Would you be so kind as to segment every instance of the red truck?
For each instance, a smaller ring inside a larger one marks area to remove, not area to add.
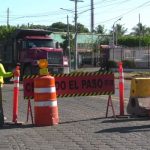
[[[1,61],[7,70],[12,70],[18,62],[21,66],[21,75],[38,74],[39,67],[38,66],[38,60],[41,59],[47,59],[48,61],[48,68],[50,73],[54,74],[63,73],[67,73],[69,72],[68,59],[63,54],[63,49],[60,48],[58,42],[54,41],[51,37],[50,35],[52,32],[40,29],[18,29],[10,35],[10,37],[2,41],[0,41],[0,57]]]

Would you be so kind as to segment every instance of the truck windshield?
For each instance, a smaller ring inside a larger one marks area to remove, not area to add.
[[[54,44],[53,40],[47,39],[49,40],[43,39],[34,39],[30,40],[27,40],[26,43],[26,48],[39,47],[43,47],[54,48]]]

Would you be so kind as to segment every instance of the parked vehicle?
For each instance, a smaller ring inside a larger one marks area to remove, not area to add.
[[[49,31],[44,30],[40,29],[17,29],[10,37],[2,41],[0,41],[0,46],[1,60],[4,66],[9,70],[13,69],[17,63],[20,63],[21,67],[21,75],[37,74],[39,69],[38,64],[38,60],[41,59],[47,59],[48,61],[48,66],[49,72],[53,74],[64,73],[68,73],[69,69],[68,64],[68,58],[63,55],[63,49],[60,48],[58,42],[54,41],[50,36],[51,32]]]

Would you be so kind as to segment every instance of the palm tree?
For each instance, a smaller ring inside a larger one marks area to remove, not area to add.
[[[112,35],[114,31],[114,37],[115,37],[114,41],[116,44],[117,45],[118,38],[119,38],[124,35],[127,31],[127,28],[124,28],[123,25],[119,24],[116,24],[115,29],[114,27],[114,30],[112,26],[112,31],[110,31],[111,36]]]
[[[127,28],[124,28],[123,25],[119,24],[117,24],[115,28],[115,31],[118,37],[122,36],[123,35],[127,32]]]
[[[141,24],[143,23],[138,23],[137,26],[136,26],[132,28],[133,32],[131,32],[131,35],[133,35],[137,36],[142,35],[142,36],[150,34],[150,28],[148,28],[144,25]]]

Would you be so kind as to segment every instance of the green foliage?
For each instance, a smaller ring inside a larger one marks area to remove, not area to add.
[[[0,40],[2,40],[8,37],[8,35],[9,37],[11,33],[16,30],[16,27],[10,26],[6,27],[8,26],[0,26]]]
[[[134,31],[129,34],[136,36],[142,35],[140,36],[146,36],[150,34],[150,28],[148,27],[147,27],[141,23],[139,23],[134,27],[131,29]]]
[[[141,46],[145,46],[150,45],[150,36],[138,37],[140,36],[134,36],[128,35],[130,36],[122,36],[122,37],[118,39],[118,44],[121,45],[131,47],[138,47],[139,46],[139,42],[140,42]]]
[[[98,25],[95,30],[96,33],[101,34],[106,34],[106,30],[104,26],[105,25]]]
[[[134,31],[132,34],[125,36],[123,36],[126,31],[126,29],[122,26],[117,24],[116,26],[118,31],[118,45],[121,45],[129,47],[138,47],[140,42],[140,46],[146,46],[150,45],[150,28],[148,28],[144,26],[140,25],[142,26],[138,26],[134,28],[133,27]],[[56,32],[67,32],[67,24],[65,24],[61,22],[56,22],[51,25],[47,26],[43,25],[35,25],[31,24],[18,26],[0,26],[0,40],[7,38],[14,30],[18,28],[27,29],[43,29]],[[94,43],[94,51],[97,51],[98,49],[96,45],[105,44],[109,44],[110,38],[109,36],[104,36],[104,37],[100,39]],[[85,26],[79,23],[78,24],[78,33],[88,33],[89,31]],[[98,33],[102,33],[105,31],[103,26],[100,25],[96,28]],[[69,24],[69,30],[74,33],[75,29],[74,25]],[[67,40],[65,45],[65,43],[63,43],[63,46],[66,50]],[[142,32],[140,36],[138,35],[139,33],[139,29],[141,30],[142,28]]]
[[[122,36],[122,37],[118,39],[118,44],[121,45],[127,46],[130,47],[136,47],[138,45],[138,41],[139,41],[136,37],[132,36]]]
[[[61,22],[55,22],[57,23],[53,23],[50,27],[49,25],[49,29],[52,31],[56,31],[54,32],[58,31],[56,32],[60,31],[63,32],[67,32],[67,24],[65,24]],[[79,23],[77,25],[78,33],[88,33],[89,32],[88,28],[85,28],[85,26]],[[73,31],[74,33],[75,29],[74,25],[69,24],[69,29],[72,33]]]
[[[0,26],[0,40],[7,38],[12,32],[19,28],[24,29],[42,29],[51,31],[56,32],[67,32],[67,24],[65,24],[61,22],[56,22],[49,26],[42,25],[38,25],[30,24],[26,25],[22,24],[21,26],[17,25],[19,26]],[[81,33],[85,33],[89,32],[88,28],[87,28],[83,25],[79,23],[77,24],[78,28],[78,32]],[[75,30],[75,29],[74,25],[69,24],[69,28],[70,32],[74,32]]]
[[[118,42],[118,44],[130,47],[138,47],[140,42],[140,46],[146,46],[150,45],[150,28],[145,26],[146,25],[142,25],[142,23],[139,23],[134,27],[131,29],[134,31],[129,34],[131,35],[119,37]]]
[[[123,68],[135,68],[136,67],[134,61],[124,60],[122,61],[123,65]]]
[[[69,39],[70,37],[70,49],[74,48],[73,47],[73,43],[74,43],[72,35],[71,34],[69,38],[68,39],[68,35],[67,34],[65,35],[60,36],[64,39],[64,42],[59,45],[63,48],[64,52],[64,55],[69,55],[69,50],[68,45],[69,47],[69,40],[68,42]]]
[[[117,62],[110,60],[109,59],[108,64],[109,68],[117,68]]]
[[[123,68],[136,68],[135,63],[132,61],[127,60],[123,60],[122,63],[123,64]],[[109,68],[118,68],[118,65],[116,61],[109,60],[108,62]]]
[[[115,28],[116,31],[114,32],[118,32],[114,34],[116,35],[117,33],[117,37],[123,36],[127,31],[127,28],[123,27],[124,26],[120,24],[116,24],[116,28],[115,26],[116,30]]]
[[[20,28],[29,29],[27,28],[34,29],[41,29],[48,30],[48,26],[42,25],[38,25],[31,24],[28,26],[24,26],[26,25],[20,26]]]
[[[88,28],[87,28],[83,25],[79,23],[77,24],[78,32],[79,33],[88,33],[89,32]]]
[[[67,32],[67,24],[65,24],[61,22],[55,22],[57,23],[53,23],[50,27],[49,25],[49,29],[56,32],[56,31],[59,32]]]

